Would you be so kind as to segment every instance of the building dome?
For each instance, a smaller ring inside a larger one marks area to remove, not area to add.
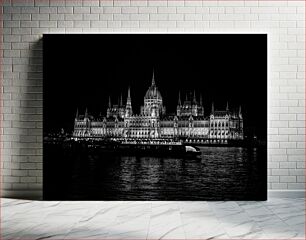
[[[157,87],[155,83],[154,72],[153,73],[152,83],[151,85],[147,91],[145,95],[145,99],[158,99],[162,100],[162,97],[160,92]]]
[[[145,95],[145,99],[161,99],[162,101],[162,97],[160,92],[156,86],[151,85],[147,91]]]

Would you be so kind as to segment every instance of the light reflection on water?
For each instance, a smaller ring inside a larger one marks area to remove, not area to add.
[[[200,158],[189,159],[165,157],[131,156],[109,156],[107,157],[94,154],[89,155],[90,162],[91,166],[85,176],[81,177],[76,176],[76,181],[82,181],[82,185],[89,186],[86,191],[80,189],[76,189],[78,194],[88,195],[88,198],[111,200],[221,200],[234,199],[236,200],[261,199],[265,197],[266,187],[266,149],[225,147],[200,147],[202,153]]]

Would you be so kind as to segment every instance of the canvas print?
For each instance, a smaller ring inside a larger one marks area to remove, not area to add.
[[[43,39],[43,195],[45,200],[266,200],[267,196],[267,34],[45,34]]]

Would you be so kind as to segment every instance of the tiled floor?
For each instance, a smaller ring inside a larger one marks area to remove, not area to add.
[[[134,239],[255,239],[305,239],[305,199],[288,199],[272,198],[265,202],[160,202],[107,202],[103,201],[99,202],[60,202],[1,199],[1,224],[3,239]]]

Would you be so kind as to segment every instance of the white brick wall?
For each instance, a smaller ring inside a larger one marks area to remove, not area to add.
[[[204,32],[267,32],[269,36],[269,78],[268,82],[269,100],[268,114],[269,118],[269,135],[268,188],[286,190],[290,189],[301,190],[305,188],[304,170],[305,166],[305,34],[305,7],[303,1],[259,1],[241,0],[237,1],[165,0],[83,0],[2,0],[3,20],[3,42],[1,50],[3,55],[2,74],[2,109],[1,113],[2,125],[2,145],[1,168],[3,194],[7,196],[19,190],[36,190],[41,191],[42,187],[42,44],[40,40],[43,33],[106,32],[115,32],[119,31],[130,32],[182,32],[187,31]]]

